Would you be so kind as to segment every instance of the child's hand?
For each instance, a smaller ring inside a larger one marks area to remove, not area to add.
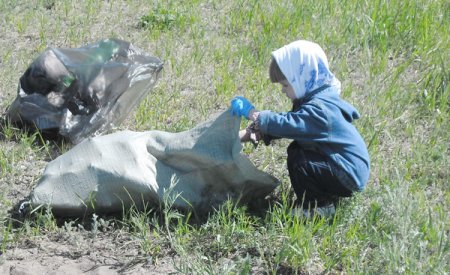
[[[239,137],[241,142],[247,142],[251,141],[250,136],[251,136],[251,132],[250,130],[246,128],[247,129],[240,130],[239,133]]]
[[[260,131],[255,128],[255,123],[253,123],[250,125],[245,129],[239,131],[239,137],[241,142],[251,142],[255,147],[256,148],[259,142],[262,138]]]
[[[244,97],[239,96],[234,98],[231,102],[231,114],[234,115],[241,117],[243,116],[247,119],[249,119],[249,114],[250,110],[254,109],[255,107],[251,104],[249,100]]]

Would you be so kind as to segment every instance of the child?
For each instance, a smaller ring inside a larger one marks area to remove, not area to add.
[[[235,97],[231,102],[231,110],[233,115],[242,116],[254,122],[250,126],[240,132],[240,137],[242,142],[263,140],[267,146],[272,139],[281,138],[294,139],[287,149],[287,164],[291,183],[297,197],[296,204],[308,216],[313,213],[320,215],[327,216],[334,214],[335,206],[339,198],[351,196],[353,192],[362,191],[366,186],[369,176],[369,169],[370,163],[367,148],[361,136],[351,122],[359,117],[359,113],[354,107],[339,97],[340,91],[340,82],[330,71],[327,58],[321,47],[313,42],[301,40],[289,44],[273,52],[269,72],[271,82],[281,84],[281,90],[294,104],[291,112],[276,113],[268,110],[258,111],[245,97]]]

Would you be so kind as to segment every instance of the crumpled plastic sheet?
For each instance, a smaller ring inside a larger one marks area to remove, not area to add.
[[[117,39],[107,39],[83,47],[71,49],[65,48],[49,48],[34,60],[27,70],[20,78],[17,97],[9,107],[6,115],[11,122],[34,126],[49,136],[55,136],[59,135],[68,138],[74,145],[80,142],[85,138],[102,134],[121,123],[139,102],[141,102],[154,86],[164,63],[159,59],[150,55],[135,47],[128,42]]]
[[[170,207],[181,209],[195,209],[201,214],[216,208],[228,199],[245,203],[261,199],[273,191],[279,182],[276,178],[256,168],[246,155],[241,153],[242,147],[238,135],[241,119],[232,116],[228,110],[188,131],[173,133],[158,131],[139,132],[123,131],[87,139],[70,150],[49,163],[29,198],[29,202],[32,208],[47,206],[58,216],[80,216],[92,213],[110,213],[126,211],[132,207],[139,209],[171,203]]]

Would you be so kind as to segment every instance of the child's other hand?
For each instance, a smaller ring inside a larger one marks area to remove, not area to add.
[[[241,142],[252,142],[252,144],[256,147],[261,139],[262,137],[259,131],[255,131],[252,127],[252,125],[250,125],[250,126],[243,130],[239,131],[239,137]]]
[[[241,117],[243,116],[247,119],[249,119],[249,113],[252,109],[256,108],[250,103],[250,101],[244,97],[240,96],[233,98],[231,102],[231,114],[234,115]]]
[[[246,129],[240,130],[239,133],[239,137],[241,142],[249,142],[251,139],[250,140],[251,132],[247,127]]]

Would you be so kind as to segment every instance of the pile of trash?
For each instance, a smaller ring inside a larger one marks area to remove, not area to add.
[[[77,144],[87,137],[103,134],[114,126],[118,126],[136,106],[145,98],[156,83],[159,73],[163,67],[163,62],[159,59],[150,55],[135,47],[128,42],[116,39],[107,39],[96,43],[78,48],[49,48],[36,58],[20,78],[17,97],[9,107],[6,116],[12,122],[35,127],[49,136],[62,136]]]
[[[240,118],[231,115],[229,109],[188,131],[176,133],[157,131],[140,132],[122,131],[110,134],[105,134],[112,126],[121,123],[132,110],[148,93],[153,87],[163,66],[159,58],[148,55],[127,42],[116,39],[109,39],[76,49],[49,48],[32,63],[20,79],[17,97],[8,109],[7,116],[12,122],[33,126],[45,133],[52,133],[66,138],[76,145],[70,150],[49,163],[34,189],[20,208],[23,213],[43,206],[51,208],[54,214],[61,216],[82,216],[93,213],[108,213],[121,212],[132,207],[140,209],[170,202],[172,207],[183,209],[196,209],[199,213],[212,210],[229,199],[246,203],[267,196],[278,184],[278,180],[270,175],[257,169],[246,156],[240,153],[242,148],[239,137]]]

